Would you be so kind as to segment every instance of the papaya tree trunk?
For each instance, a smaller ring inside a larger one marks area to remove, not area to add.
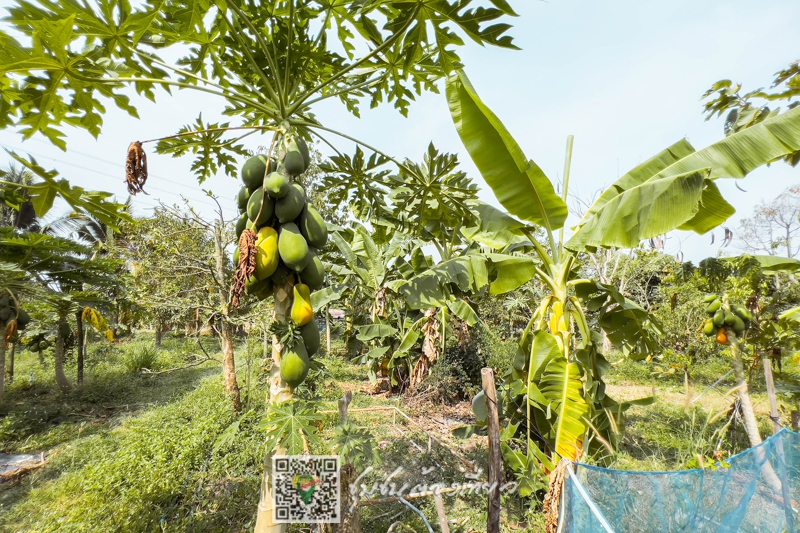
[[[40,364],[44,369],[46,366],[45,360],[43,355],[43,351],[41,348],[37,348],[39,361]]]
[[[224,227],[222,221],[216,219],[213,232],[215,249],[215,275],[220,309],[222,310],[220,324],[220,334],[222,342],[223,360],[223,379],[226,391],[232,402],[235,412],[241,411],[241,399],[236,375],[234,345],[233,327],[229,320],[230,310],[228,299],[227,281],[225,274],[225,259],[222,238]]]
[[[331,350],[331,327],[330,312],[330,308],[326,307],[325,311],[326,333],[326,355],[330,354]]]
[[[6,346],[3,338],[0,338],[0,369],[5,369],[5,358]],[[3,401],[4,390],[5,382],[5,371],[0,372],[0,405],[2,405]]]
[[[76,312],[77,334],[76,332],[77,348],[77,383],[82,385],[84,374],[84,330],[82,316],[84,310],[80,309]]]
[[[10,352],[9,357],[8,380],[9,385],[13,383],[14,377],[15,355],[15,351],[17,343],[12,343]]]
[[[743,367],[743,363],[741,353],[741,346],[735,339],[731,341],[732,362],[737,390],[737,395],[741,408],[744,421],[744,426],[751,446],[756,446],[762,442],[758,428],[758,424],[754,412],[751,398]]]
[[[266,450],[264,462],[264,471],[255,529],[255,533],[285,533],[287,525],[273,522],[274,497],[271,491],[272,456],[286,453],[283,449]],[[282,347],[277,336],[272,337],[272,362],[270,370],[270,388],[267,404],[278,404],[293,400],[292,390],[282,378],[280,372],[280,364]],[[276,288],[274,295],[275,303],[274,320],[280,322],[286,322],[290,313],[293,296],[293,281],[290,275],[282,286]]]
[[[223,378],[226,391],[232,402],[234,411],[241,412],[241,405],[240,392],[237,381],[235,366],[235,362],[233,328],[229,321],[224,316],[221,321],[221,331],[223,354]]]
[[[161,348],[162,343],[163,329],[162,320],[158,319],[155,326],[155,348]]]
[[[68,328],[68,323],[66,319],[67,313],[64,311],[59,311],[59,317],[56,337],[55,356],[55,378],[58,385],[62,392],[66,392],[70,390],[71,386],[64,372],[64,362],[65,338],[63,334],[63,330]]]

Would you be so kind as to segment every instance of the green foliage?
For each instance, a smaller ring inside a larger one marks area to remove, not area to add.
[[[318,433],[318,426],[323,417],[317,413],[315,405],[302,400],[297,399],[277,404],[269,404],[267,415],[261,423],[261,427],[265,432],[265,436],[267,449],[283,449],[287,455],[300,455],[308,448],[315,448],[320,445]]]
[[[366,467],[375,465],[380,462],[380,457],[373,434],[349,422],[344,422],[336,427],[334,436],[329,442],[332,452],[340,456],[340,460],[342,464],[351,464],[355,467],[357,471],[363,471]]]
[[[124,362],[126,368],[129,373],[138,373],[144,370],[158,370],[160,366],[159,350],[154,346],[143,346],[139,345],[134,347],[125,357]]]

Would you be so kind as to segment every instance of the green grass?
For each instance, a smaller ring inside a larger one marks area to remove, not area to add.
[[[262,423],[267,386],[260,342],[237,347],[237,365],[246,410],[237,417],[223,394],[219,365],[214,363],[156,375],[142,373],[139,368],[171,369],[182,365],[198,348],[191,339],[167,338],[161,350],[152,350],[152,340],[146,337],[112,346],[98,343],[91,347],[84,384],[65,394],[58,391],[52,377],[52,366],[42,369],[35,354],[18,353],[16,382],[8,388],[7,402],[0,414],[0,441],[4,452],[46,452],[51,459],[46,467],[23,479],[18,485],[0,485],[0,532],[109,531],[249,531],[253,529],[265,450]],[[709,455],[719,445],[729,455],[748,446],[740,430],[725,432],[726,415],[708,419],[726,404],[720,394],[710,392],[716,411],[704,400],[687,409],[682,401],[683,375],[653,377],[654,364],[624,362],[612,368],[607,381],[618,388],[658,389],[659,401],[651,406],[631,408],[621,449],[610,464],[618,469],[663,470],[686,468],[696,455]],[[374,472],[363,479],[368,486],[402,466],[394,482],[465,482],[463,467],[449,449],[433,443],[430,453],[420,453],[415,446],[427,449],[427,436],[398,417],[395,429],[389,413],[352,411],[350,421],[373,434],[381,459]],[[321,410],[336,411],[338,399],[348,390],[355,391],[351,409],[394,405],[423,419],[443,418],[438,403],[406,405],[410,398],[364,394],[359,391],[369,387],[365,371],[342,356],[343,346],[337,342],[331,355],[314,358],[324,365],[312,374],[299,393],[322,401]],[[361,508],[364,533],[383,533],[397,520],[420,532],[426,531],[421,518],[398,502]],[[452,533],[464,533],[485,528],[485,496],[445,497]],[[542,516],[529,503],[512,496],[503,498],[503,530],[542,531]],[[727,371],[724,360],[706,362],[692,370],[698,392]],[[475,464],[486,465],[487,455],[484,439],[475,437],[455,444]],[[501,366],[510,346],[498,342],[484,350],[484,358]],[[322,443],[331,441],[338,416],[331,414],[323,416]],[[436,528],[436,512],[432,498],[413,500]],[[218,356],[218,341],[209,338],[203,344],[210,354]],[[219,438],[237,420],[232,440]],[[74,361],[68,361],[67,373],[74,378]],[[311,453],[330,453],[325,444]],[[34,386],[22,377],[34,374]],[[292,526],[291,533],[308,530]]]

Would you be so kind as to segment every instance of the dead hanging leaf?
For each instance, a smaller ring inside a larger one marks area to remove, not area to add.
[[[147,194],[143,189],[148,177],[147,164],[147,158],[142,146],[142,142],[136,141],[129,144],[126,160],[126,180],[129,194],[135,195],[141,192]]]
[[[243,231],[239,241],[239,261],[234,278],[234,284],[232,288],[233,297],[232,302],[233,308],[238,307],[240,297],[244,292],[247,279],[255,275],[256,263],[256,234],[252,229],[248,228]]]
[[[430,308],[425,312],[425,316],[428,320],[422,327],[422,332],[424,337],[422,354],[418,360],[412,372],[411,383],[412,388],[421,383],[425,376],[430,374],[432,370],[431,367],[439,357],[438,344],[441,339],[439,328],[439,322],[436,308]]]
[[[18,325],[16,319],[11,319],[13,320],[9,321],[5,328],[4,335],[4,345],[7,347],[12,339],[14,338],[17,332]]]

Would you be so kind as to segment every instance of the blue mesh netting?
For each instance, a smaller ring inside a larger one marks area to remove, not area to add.
[[[800,434],[783,429],[759,445],[733,457],[728,462],[731,467],[714,470],[690,470],[674,472],[635,472],[606,469],[578,463],[574,463],[574,477],[567,475],[564,482],[561,532],[568,533],[715,532],[719,533],[738,532],[793,532],[800,528],[800,475]]]

